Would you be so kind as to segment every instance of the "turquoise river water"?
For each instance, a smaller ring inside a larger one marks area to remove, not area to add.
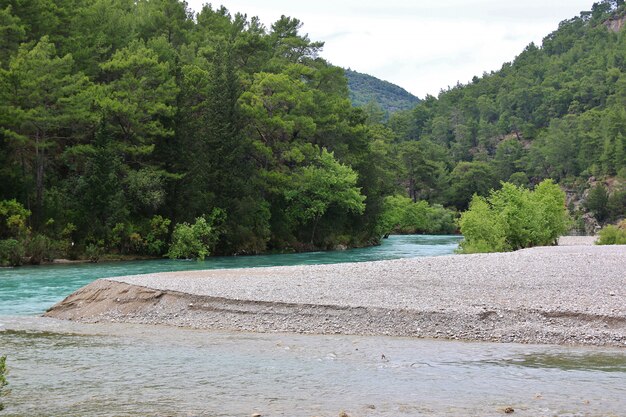
[[[6,407],[1,416],[249,416],[256,413],[266,416],[338,416],[342,410],[351,416],[502,416],[507,406],[515,409],[514,416],[626,416],[626,353],[625,349],[457,342],[405,338],[242,333],[204,331],[157,326],[139,326],[115,323],[88,325],[43,318],[38,314],[76,289],[97,278],[160,271],[362,261],[417,256],[451,254],[458,243],[458,237],[393,236],[380,247],[340,252],[211,259],[204,263],[175,261],[151,261],[0,269],[0,355],[8,355],[10,394],[0,399]]]

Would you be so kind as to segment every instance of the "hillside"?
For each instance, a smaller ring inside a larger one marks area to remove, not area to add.
[[[350,69],[346,69],[345,74],[348,81],[348,85],[350,93],[350,98],[354,106],[363,106],[373,101],[379,105],[388,115],[399,110],[410,110],[420,101],[419,98],[413,95],[401,87],[391,83],[372,76],[354,71]]]
[[[505,63],[500,70],[475,78],[468,85],[460,85],[443,92],[437,97],[427,97],[413,110],[394,114],[387,125],[395,134],[398,158],[403,159],[406,168],[401,176],[409,192],[418,198],[424,197],[464,209],[473,193],[484,194],[503,180],[531,186],[546,178],[554,179],[579,199],[592,184],[605,189],[604,207],[611,213],[602,216],[606,222],[626,215],[626,31],[623,26],[626,9],[623,1],[611,0],[595,3],[592,10],[560,23],[559,28],[544,38],[541,46],[530,43],[512,63]],[[583,211],[587,205],[584,200],[579,206]]]

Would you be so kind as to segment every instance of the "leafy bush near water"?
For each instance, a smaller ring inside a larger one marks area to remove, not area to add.
[[[430,205],[425,201],[414,202],[410,198],[399,195],[385,197],[383,214],[380,221],[381,234],[385,235],[393,233],[404,234],[426,233],[435,234],[447,234],[454,233],[457,229],[455,222],[455,212],[438,205]]]
[[[225,217],[224,212],[215,208],[212,213],[208,218],[202,217],[197,218],[194,224],[184,223],[177,224],[172,235],[172,243],[167,254],[170,259],[196,259],[202,261],[210,254],[218,240],[220,233],[219,226],[223,221]]]
[[[492,191],[488,197],[474,196],[467,211],[462,214],[458,224],[465,239],[461,244],[460,252],[465,253],[494,252],[510,251],[540,245],[550,245],[555,243],[557,238],[567,230],[570,223],[570,219],[565,206],[565,193],[551,180],[545,180],[535,187],[534,191],[508,183],[502,183],[502,188],[496,191]]]

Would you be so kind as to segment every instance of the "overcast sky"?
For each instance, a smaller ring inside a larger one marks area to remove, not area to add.
[[[301,33],[308,33],[312,40],[326,42],[322,56],[333,64],[372,75],[399,85],[419,97],[431,94],[436,96],[440,91],[459,82],[466,83],[475,75],[499,69],[504,62],[512,61],[531,41],[540,44],[543,37],[556,29],[560,21],[577,16],[579,11],[591,9],[594,0],[392,0],[317,0],[300,2],[295,0],[212,0],[213,6],[224,5],[231,13],[240,12],[259,17],[267,27],[284,15],[299,18],[304,24]],[[198,11],[207,0],[187,0],[191,8]]]

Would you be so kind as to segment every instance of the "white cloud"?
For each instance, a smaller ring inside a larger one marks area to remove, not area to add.
[[[426,1],[392,0],[380,1],[350,0],[340,1],[320,0],[313,2],[299,2],[284,0],[266,0],[262,2],[247,0],[223,0],[223,4],[232,12],[242,12],[250,16],[258,16],[268,27],[283,14],[300,19],[304,24],[302,31],[309,34],[311,40],[321,40],[326,42],[322,56],[334,64],[370,74],[399,85],[421,97],[427,94],[437,95],[440,90],[459,82],[466,83],[475,75],[499,69],[504,62],[512,61],[531,41],[540,44],[543,37],[557,28],[560,21],[576,16],[580,11],[590,9],[593,0],[527,0],[523,2],[508,0],[452,0]],[[189,0],[190,7],[198,11],[203,1]]]

